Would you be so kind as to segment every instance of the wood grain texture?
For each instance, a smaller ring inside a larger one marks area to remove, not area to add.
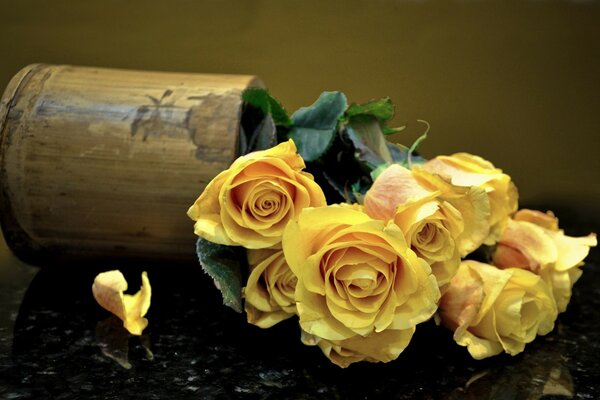
[[[36,64],[24,68],[11,81],[0,102],[0,219],[7,242],[18,256],[29,260],[50,255],[74,255],[88,257],[125,257],[180,260],[194,258],[193,222],[184,213],[211,179],[230,164],[236,156],[241,106],[241,91],[248,86],[262,86],[254,76],[161,73]]]

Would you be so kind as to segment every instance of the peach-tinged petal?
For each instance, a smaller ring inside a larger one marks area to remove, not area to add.
[[[477,273],[480,277],[483,283],[483,290],[485,295],[480,310],[480,317],[489,311],[496,300],[506,285],[512,274],[508,272],[496,269],[486,264],[470,260],[466,260],[460,265],[464,264]],[[476,324],[480,321],[476,317],[472,322]]]
[[[556,262],[558,255],[557,249],[554,242],[548,233],[542,228],[529,222],[509,220],[500,242],[501,246],[513,249],[522,254],[529,262],[528,269],[535,272],[545,265]],[[508,264],[515,256],[511,258],[505,257],[506,253],[500,246],[501,252],[498,256],[494,256],[494,264],[502,268],[518,267],[521,265],[512,265]]]
[[[117,270],[100,273],[95,279],[92,287],[92,291],[95,298],[99,305],[114,314],[122,320],[126,329],[131,333],[139,336],[148,324],[148,320],[144,317],[149,309],[151,298],[151,287],[146,272],[142,272],[142,285],[139,291],[133,295],[123,293],[127,288],[127,283],[121,272]]]
[[[500,268],[513,268],[531,269],[531,260],[520,251],[510,246],[499,243],[496,247],[495,251],[493,255],[493,261],[494,265]]]
[[[366,195],[364,203],[366,212],[373,218],[380,219],[386,221],[394,218],[395,212],[397,206],[408,202],[417,201],[423,198],[433,198],[438,194],[428,190],[421,186],[409,170],[397,164],[392,164],[379,175]]]
[[[440,156],[428,161],[425,165],[426,170],[441,176],[453,185],[465,187],[480,186],[489,182],[494,178],[492,174],[488,173],[487,168],[471,168],[469,160],[461,159],[460,162],[451,156]],[[493,171],[493,168],[488,169]]]
[[[554,231],[558,230],[558,220],[552,211],[548,211],[545,213],[535,210],[526,209],[522,209],[517,211],[513,217],[514,221],[524,221],[532,223],[541,227],[549,230]]]

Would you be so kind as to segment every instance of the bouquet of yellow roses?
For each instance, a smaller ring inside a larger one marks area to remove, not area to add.
[[[526,344],[552,330],[558,313],[565,311],[585,257],[596,242],[595,234],[576,238],[565,235],[553,213],[518,209],[518,192],[510,177],[481,157],[462,153],[425,160],[415,152],[424,135],[409,147],[389,142],[385,136],[403,129],[387,127],[394,114],[394,106],[388,98],[350,106],[341,92],[324,92],[315,103],[290,115],[265,89],[248,89],[243,95],[244,104],[239,139],[240,157],[211,181],[187,212],[194,221],[199,261],[221,292],[225,304],[240,312],[245,310],[248,322],[265,329],[287,318],[298,318],[302,343],[318,346],[332,362],[344,368],[357,361],[386,362],[396,359],[409,344],[418,324],[432,318],[454,332],[454,340],[478,360],[504,352],[514,355],[523,351]]]

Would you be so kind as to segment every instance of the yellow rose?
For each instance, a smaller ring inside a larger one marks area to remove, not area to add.
[[[446,181],[439,176],[428,172],[421,167],[417,166],[413,166],[411,172],[420,184],[432,191],[438,192],[437,200],[448,204],[453,207],[460,213],[462,220],[462,230],[458,236],[454,238],[460,257],[463,257],[480,247],[488,235],[490,230],[489,222],[490,212],[490,203],[485,189],[476,186],[466,187],[456,186],[451,183]]]
[[[314,181],[312,175],[301,171],[305,168],[304,160],[296,153],[296,147],[291,139],[270,149],[251,153],[235,160],[230,168],[217,175],[206,187],[204,191],[188,211],[188,216],[196,222],[194,227],[195,233],[205,239],[215,243],[227,245],[240,245],[250,249],[268,248],[280,242],[282,233],[288,221],[294,217],[301,209],[311,206],[323,206],[327,203],[321,189]]]
[[[346,207],[331,206],[319,208],[307,208],[295,219],[288,224],[283,236],[283,251],[290,267],[298,279],[295,296],[301,327],[306,333],[334,344],[350,340],[348,345],[355,349],[358,342],[362,351],[388,345],[383,340],[394,343],[384,358],[381,349],[364,355],[372,360],[387,361],[396,358],[408,344],[417,324],[430,318],[436,310],[440,294],[436,281],[428,264],[414,253],[407,245],[402,232],[395,224],[373,219],[363,212]]]
[[[371,217],[381,219],[385,221],[392,220],[404,233],[407,243],[418,255],[429,263],[440,287],[448,283],[456,271],[460,262],[459,248],[454,240],[461,235],[464,229],[464,223],[461,213],[448,202],[437,200],[441,192],[428,190],[420,184],[409,170],[396,164],[390,166],[381,173],[365,196],[365,210]]]
[[[283,320],[292,317],[296,312],[294,295],[297,279],[287,264],[281,249],[261,249],[259,250],[248,250],[248,260],[250,267],[250,274],[244,291],[245,301],[245,309],[247,314],[248,322],[263,328],[268,328]]]
[[[563,230],[558,229],[558,220],[551,212],[545,213],[533,210],[524,209],[517,212],[509,222],[496,248],[492,257],[494,265],[503,268],[515,267],[529,270],[541,276],[551,287],[559,312],[564,312],[570,300],[573,286],[583,273],[580,268],[591,247],[596,246],[597,242],[595,233],[584,237],[572,237],[565,235]]]
[[[484,240],[484,244],[491,245],[498,241],[510,215],[517,210],[518,194],[517,190],[509,175],[503,173],[501,169],[495,168],[493,164],[481,157],[465,153],[457,153],[450,156],[439,156],[425,163],[422,167],[427,172],[438,175],[447,182],[460,187],[480,187],[486,191],[490,204],[489,233]]]
[[[515,355],[523,351],[526,344],[534,340],[537,335],[544,335],[552,331],[557,315],[557,310],[550,289],[540,277],[527,270],[513,268],[502,270],[490,265],[468,260],[462,262],[457,273],[451,281],[441,300],[439,315],[443,324],[454,331],[454,339],[458,344],[466,347],[473,358],[480,359],[499,354],[503,351],[511,355]]]

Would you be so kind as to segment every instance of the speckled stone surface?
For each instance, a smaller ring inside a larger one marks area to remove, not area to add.
[[[91,294],[91,284],[96,273],[117,265],[54,265],[40,269],[2,260],[0,284],[0,399],[122,399],[133,398],[156,399],[345,399],[349,398],[426,399],[519,399],[560,398],[596,399],[600,397],[600,253],[593,250],[567,312],[561,315],[553,332],[529,345],[524,353],[515,357],[501,356],[481,361],[472,360],[465,349],[454,344],[450,333],[431,322],[420,325],[411,345],[396,361],[386,364],[359,364],[343,370],[330,363],[317,348],[301,345],[296,322],[289,320],[267,331],[247,324],[243,316],[221,306],[220,297],[207,276],[197,266],[128,266],[122,268],[133,290],[139,287],[141,270],[147,270],[153,287],[152,305],[148,317],[151,323],[142,337],[129,336],[117,321],[96,304]]]

